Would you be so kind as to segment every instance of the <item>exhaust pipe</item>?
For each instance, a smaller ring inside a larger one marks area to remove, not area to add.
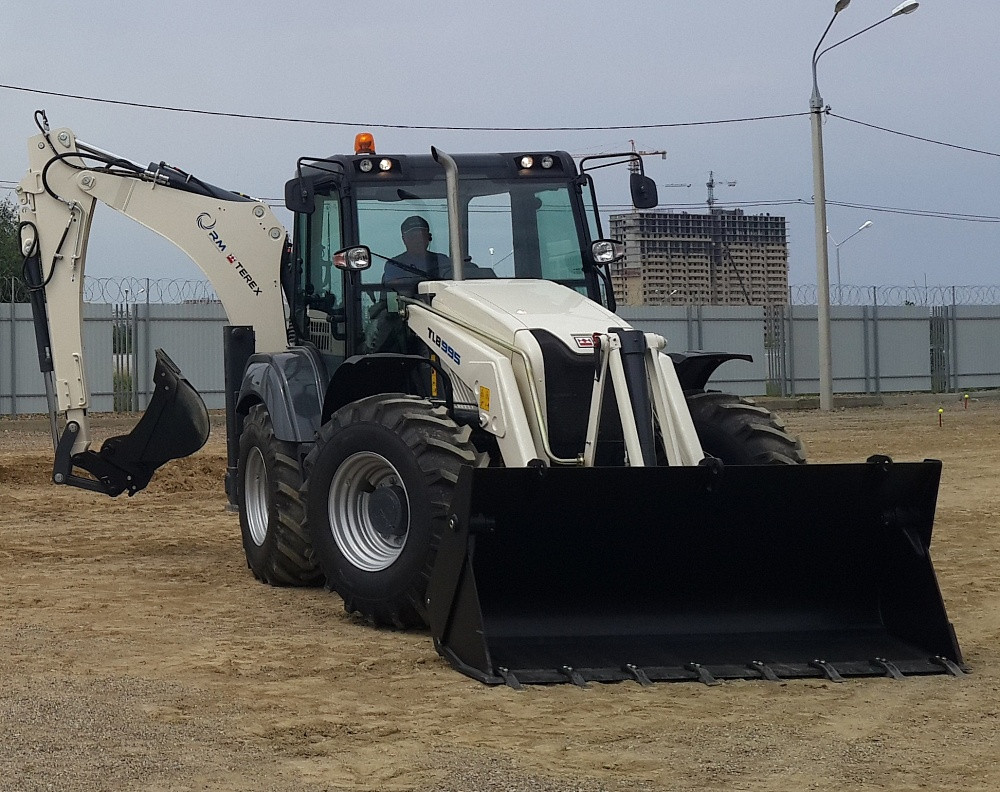
[[[431,153],[433,157],[445,170],[448,214],[450,253],[453,265],[453,280],[464,280],[464,263],[465,259],[461,241],[461,224],[459,214],[458,168],[454,159],[449,155],[432,146]]]

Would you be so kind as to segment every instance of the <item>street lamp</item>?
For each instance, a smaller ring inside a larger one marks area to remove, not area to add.
[[[818,343],[819,361],[819,401],[821,410],[831,410],[833,401],[828,249],[827,238],[826,202],[822,134],[822,116],[825,107],[818,88],[817,75],[817,64],[821,56],[830,50],[895,17],[914,12],[920,4],[914,0],[906,0],[894,8],[889,16],[822,50],[820,48],[837,16],[848,7],[850,0],[837,0],[832,17],[814,50],[812,58],[812,92],[809,105],[811,118],[814,196],[815,236],[817,260]]]
[[[840,256],[840,247],[859,233],[873,225],[872,221],[869,220],[864,223],[854,232],[839,243],[835,240],[827,228],[827,235],[830,241],[834,244],[836,252],[836,264],[837,286],[838,297],[837,300],[838,304],[842,304],[841,279]]]

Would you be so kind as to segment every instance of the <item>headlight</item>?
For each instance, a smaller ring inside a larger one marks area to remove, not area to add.
[[[373,170],[373,162],[369,159],[360,160],[359,167],[361,171],[367,173]]]
[[[520,158],[520,164],[521,168],[526,169],[531,169],[534,165],[534,158],[530,156],[525,155]]]

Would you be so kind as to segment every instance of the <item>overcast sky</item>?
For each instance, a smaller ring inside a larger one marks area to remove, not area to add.
[[[0,197],[26,170],[25,140],[35,133],[33,110],[44,107],[53,127],[69,126],[83,141],[143,163],[165,160],[215,184],[265,198],[279,198],[299,156],[348,151],[358,130],[371,129],[381,152],[425,153],[432,144],[450,152],[553,148],[584,154],[628,149],[667,150],[667,157],[647,157],[647,172],[661,185],[660,204],[704,211],[709,171],[715,171],[719,203],[793,201],[801,203],[744,208],[788,217],[791,284],[816,283],[809,116],[726,124],[636,128],[808,112],[811,54],[833,12],[834,0],[635,0],[629,3],[582,2],[313,2],[93,0],[72,6],[53,0],[6,3],[0,33],[0,83],[22,88],[200,110],[348,122],[343,126],[233,119],[98,103],[0,88]],[[942,285],[1000,284],[1000,139],[998,127],[1000,4],[966,0],[923,0],[915,13],[891,20],[825,55],[818,66],[821,96],[838,116],[984,153],[909,139],[831,116],[824,127],[828,201],[866,206],[985,217],[980,222],[830,205],[829,232],[840,242],[870,219],[874,224],[841,247],[843,284]],[[171,246],[104,207],[95,219],[87,275],[201,278],[199,270]],[[898,0],[855,0],[838,17],[825,43],[834,43],[887,16]],[[637,127],[591,131],[492,132],[382,128],[374,125],[466,127]],[[626,173],[605,177],[600,198],[607,206],[627,201]]]

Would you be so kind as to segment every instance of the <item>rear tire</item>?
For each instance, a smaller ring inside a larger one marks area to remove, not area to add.
[[[738,396],[716,392],[691,392],[686,395],[688,407],[704,452],[718,458],[725,464],[744,465],[805,464],[806,458],[801,441],[786,432],[783,422],[773,413]]]
[[[356,613],[376,624],[402,628],[427,626],[425,592],[442,533],[446,529],[454,488],[463,465],[484,466],[488,455],[478,453],[471,441],[471,428],[454,423],[443,407],[435,407],[426,400],[400,393],[365,398],[339,409],[321,429],[315,446],[306,461],[309,477],[304,488],[307,526],[315,558],[329,588],[342,596],[347,612]]]
[[[237,496],[243,545],[249,567],[256,578],[273,586],[318,586],[323,579],[311,557],[309,544],[301,525],[305,509],[299,494],[301,479],[294,444],[277,440],[266,406],[259,404],[252,407],[245,420],[240,438],[237,474]]]

